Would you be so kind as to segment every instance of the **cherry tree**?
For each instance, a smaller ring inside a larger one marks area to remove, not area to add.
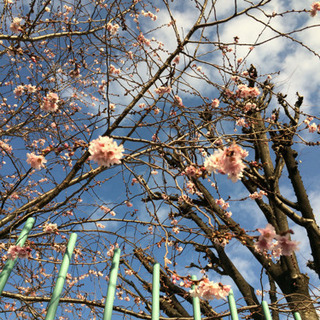
[[[316,108],[319,97],[315,75],[318,67],[319,51],[317,40],[319,2],[288,4],[271,0],[251,1],[146,1],[142,0],[94,1],[31,1],[7,0],[2,3],[0,34],[1,78],[0,99],[1,213],[0,226],[1,270],[7,260],[19,258],[1,297],[2,319],[44,319],[61,260],[70,234],[76,231],[78,239],[58,313],[59,319],[102,318],[107,285],[114,249],[121,248],[121,258],[114,312],[123,317],[150,319],[152,265],[160,261],[160,304],[162,315],[168,317],[191,317],[192,296],[200,297],[202,316],[218,319],[229,314],[225,299],[232,287],[236,297],[240,314],[247,319],[263,319],[260,303],[263,298],[269,302],[273,319],[282,319],[297,311],[306,319],[317,319],[320,266],[320,233],[313,207],[316,191],[308,187],[319,178],[314,163],[318,153],[320,126]],[[29,217],[35,217],[36,223],[23,247],[14,245],[23,225]],[[293,68],[304,70],[296,77],[287,78]],[[199,280],[191,280],[191,274],[196,274]]]

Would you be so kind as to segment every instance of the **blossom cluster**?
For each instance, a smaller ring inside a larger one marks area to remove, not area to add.
[[[244,120],[246,119],[242,117],[242,118],[237,119],[236,124],[237,126],[248,127],[249,127],[249,124]]]
[[[221,198],[219,199],[218,199],[214,202],[217,202],[215,203],[222,207],[222,209],[227,210],[229,207],[230,206],[229,203],[224,201],[225,200]]]
[[[188,181],[186,184],[187,192],[191,194],[194,194],[196,191],[195,185],[192,181]]]
[[[109,70],[110,74],[112,74],[119,75],[121,72],[121,70],[116,68],[112,64],[109,66]]]
[[[320,10],[320,2],[314,2],[311,6],[311,11],[310,13],[311,17],[317,16],[316,15],[318,10],[319,12]]]
[[[108,167],[114,164],[119,164],[122,157],[123,157],[123,153],[124,149],[122,145],[118,146],[116,142],[112,138],[108,137],[104,137],[100,136],[100,137],[90,142],[89,147],[89,152],[91,155],[88,160],[92,160],[98,163],[98,165],[103,165]]]
[[[54,112],[58,110],[58,106],[59,98],[57,94],[53,92],[49,92],[43,99],[43,103],[40,106],[42,110],[49,112]]]
[[[245,84],[239,84],[238,86],[238,90],[236,91],[236,95],[240,98],[244,98],[244,99],[257,97],[260,93],[259,89],[256,87],[249,87]]]
[[[16,96],[17,97],[18,97],[25,93],[29,94],[34,93],[37,91],[37,87],[30,84],[27,85],[18,85],[13,91]]]
[[[261,190],[259,192],[255,191],[255,192],[249,195],[250,199],[255,200],[255,199],[259,199],[261,200],[265,194],[266,195],[268,194],[265,191]]]
[[[157,16],[151,12],[150,11],[146,12],[143,10],[141,10],[141,15],[145,16],[146,17],[150,17],[152,21],[153,19],[153,21],[157,20]]]
[[[53,223],[46,223],[45,225],[44,223],[43,230],[46,233],[56,233],[58,232],[58,228],[57,224]]]
[[[145,38],[143,34],[141,33],[140,33],[137,39],[138,41],[141,45],[145,44],[146,46],[150,46],[151,43],[149,39]]]
[[[220,283],[215,283],[206,278],[204,278],[204,279],[200,281],[198,285],[193,289],[189,291],[190,295],[193,297],[197,297],[202,298],[206,300],[211,300],[215,298],[218,299],[225,299],[228,295],[231,289],[230,285],[224,285]]]
[[[21,24],[22,19],[17,17],[15,17],[10,25],[10,30],[15,33],[20,33],[22,31]]]
[[[31,250],[33,250],[29,247],[22,247],[18,245],[14,245],[9,247],[7,254],[8,258],[8,259],[13,260],[17,258],[17,257],[22,258],[27,258],[31,257]]]
[[[205,159],[204,166],[207,172],[210,174],[217,171],[219,173],[223,174],[227,174],[229,179],[230,179],[234,182],[238,181],[243,175],[243,171],[246,165],[243,163],[243,159],[248,156],[248,152],[240,147],[240,146],[234,143],[230,147],[226,147],[222,149],[217,150],[211,155]]]
[[[182,98],[177,95],[174,96],[175,102],[178,106],[183,107],[183,103]]]
[[[43,155],[37,155],[33,153],[27,153],[27,158],[26,162],[33,168],[39,170],[41,170],[42,167],[45,167],[45,163],[47,163],[47,161]]]
[[[158,88],[157,88],[154,90],[157,94],[162,95],[166,93],[168,93],[168,95],[171,91],[171,87],[166,87],[162,86]]]
[[[4,154],[7,153],[12,153],[12,146],[11,146],[5,142],[8,140],[2,141],[1,139],[0,142],[0,147],[2,154],[6,155]]]
[[[266,229],[258,229],[260,235],[256,244],[256,247],[258,250],[263,252],[267,250],[271,250],[274,256],[279,257],[280,255],[289,256],[296,250],[298,250],[298,242],[290,240],[290,233],[293,233],[293,231],[289,230],[284,234],[279,235],[275,233],[275,228],[271,224],[267,224]]]
[[[106,27],[106,28],[110,33],[112,35],[116,35],[118,31],[119,27],[119,25],[117,24],[113,25],[110,23],[108,23]]]
[[[220,102],[217,98],[213,100],[212,99],[211,106],[213,108],[217,108],[219,106]]]
[[[184,174],[190,177],[195,177],[197,178],[202,176],[203,170],[202,172],[201,168],[198,168],[193,165],[188,165],[190,166],[186,167],[183,173]]]

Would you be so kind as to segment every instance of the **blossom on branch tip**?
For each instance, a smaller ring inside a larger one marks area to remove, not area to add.
[[[49,92],[43,99],[43,103],[40,106],[42,110],[49,112],[54,112],[58,110],[58,106],[59,98],[57,94],[53,92]]]
[[[5,155],[5,153],[12,153],[12,146],[11,146],[5,142],[0,140],[0,151],[3,152],[1,153]],[[7,141],[6,139],[5,141]]]
[[[183,173],[184,174],[190,177],[195,177],[197,178],[202,176],[203,171],[199,168],[198,168],[193,165],[188,165],[190,166],[186,167]]]
[[[166,93],[170,94],[168,93],[170,93],[172,88],[170,87],[166,87],[162,86],[158,88],[157,88],[154,90],[157,94],[162,95]]]
[[[117,24],[113,25],[110,23],[108,23],[106,27],[106,28],[110,33],[112,35],[116,35],[118,31],[119,27],[119,25]]]
[[[317,16],[316,15],[318,10],[319,12],[320,10],[320,2],[314,2],[311,6],[311,11],[310,13],[311,17]]]
[[[13,21],[10,26],[10,30],[15,33],[19,33],[23,30],[22,29],[20,24],[22,20],[21,18],[15,17],[13,20]]]
[[[39,170],[41,170],[42,167],[45,167],[45,163],[47,163],[47,161],[43,155],[37,155],[33,153],[27,153],[27,158],[26,162],[33,168]]]
[[[119,75],[121,72],[121,70],[116,68],[111,64],[109,67],[109,73],[112,74]]]
[[[212,99],[211,106],[213,108],[217,108],[219,106],[220,102],[217,98],[213,100]]]
[[[317,131],[317,127],[316,123],[312,123],[311,125],[308,125],[309,132],[312,133],[316,132]]]
[[[58,227],[57,224],[53,223],[46,223],[43,227],[43,231],[47,233],[54,233],[58,231]]]
[[[182,107],[183,107],[183,103],[181,97],[180,97],[177,95],[174,96],[174,97],[176,104]]]
[[[256,87],[249,87],[245,84],[239,84],[238,87],[238,91],[237,89],[236,93],[239,98],[244,98],[244,99],[257,97],[260,93],[260,90]]]
[[[198,297],[207,300],[211,300],[215,298],[218,299],[225,299],[228,295],[230,291],[231,287],[230,285],[224,285],[220,283],[215,283],[211,281],[210,281],[206,278],[204,278],[204,279],[200,281],[198,285],[193,289],[189,291],[190,295],[193,297]]]
[[[120,164],[123,154],[124,150],[123,145],[118,146],[116,142],[112,138],[108,137],[104,137],[100,136],[100,137],[90,142],[88,151],[92,155],[88,159],[96,162],[100,165],[103,165],[108,167],[114,164]]]
[[[255,199],[259,199],[261,200],[265,194],[266,195],[268,194],[265,191],[261,190],[260,189],[259,193],[256,191],[252,194],[249,195],[250,199],[255,200]]]
[[[181,57],[177,56],[173,59],[173,63],[175,64],[179,64],[180,58]]]
[[[33,250],[29,247],[21,247],[18,245],[11,245],[7,253],[8,259],[13,260],[17,258],[17,257],[22,258],[30,258],[31,256],[31,250]]]
[[[288,256],[290,256],[294,251],[298,250],[298,242],[289,239],[289,233],[285,234],[287,235],[277,235],[275,239],[277,240],[277,241],[274,247],[274,250],[281,249],[281,255]]]
[[[234,182],[238,181],[243,176],[243,172],[245,165],[242,160],[248,156],[248,152],[236,144],[234,142],[230,147],[226,147],[223,149],[216,150],[214,153],[205,159],[204,166],[207,172],[210,174],[217,171],[219,173],[223,174],[227,174],[229,179],[230,179]]]
[[[262,229],[258,229],[261,235],[260,235],[256,244],[256,248],[260,251],[272,250],[274,256],[281,256],[279,255],[289,256],[296,250],[298,250],[298,242],[296,241],[290,240],[290,233],[293,233],[293,231],[289,230],[284,233],[280,235],[276,234],[275,229],[271,224],[267,224],[266,228]]]

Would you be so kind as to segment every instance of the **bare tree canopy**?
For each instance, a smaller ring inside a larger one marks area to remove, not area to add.
[[[202,316],[206,319],[220,319],[229,313],[225,298],[232,287],[241,318],[262,320],[261,300],[268,300],[273,320],[292,318],[292,312],[299,311],[302,319],[317,320],[319,313],[320,235],[318,214],[320,121],[319,110],[319,54],[320,2],[261,0],[113,0],[72,0],[3,0],[1,4],[0,43],[0,174],[1,188],[0,228],[1,270],[9,259],[19,258],[1,296],[0,319],[44,319],[70,233],[77,232],[78,238],[56,319],[102,319],[107,286],[114,248],[122,248],[114,311],[115,318],[151,319],[152,265],[160,262],[160,305],[162,317],[186,319],[192,317],[192,296],[200,296]],[[35,218],[35,224],[23,248],[14,245],[28,217]],[[198,281],[191,281],[191,274],[197,275]],[[190,292],[192,283],[197,287]]]

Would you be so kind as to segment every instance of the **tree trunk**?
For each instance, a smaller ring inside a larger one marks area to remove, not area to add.
[[[280,277],[276,281],[284,294],[286,295],[286,299],[288,303],[290,309],[294,312],[298,311],[300,314],[302,319],[311,320],[319,320],[319,318],[314,307],[312,299],[310,298],[309,287],[309,278],[307,275],[300,273],[294,277],[284,274]]]

